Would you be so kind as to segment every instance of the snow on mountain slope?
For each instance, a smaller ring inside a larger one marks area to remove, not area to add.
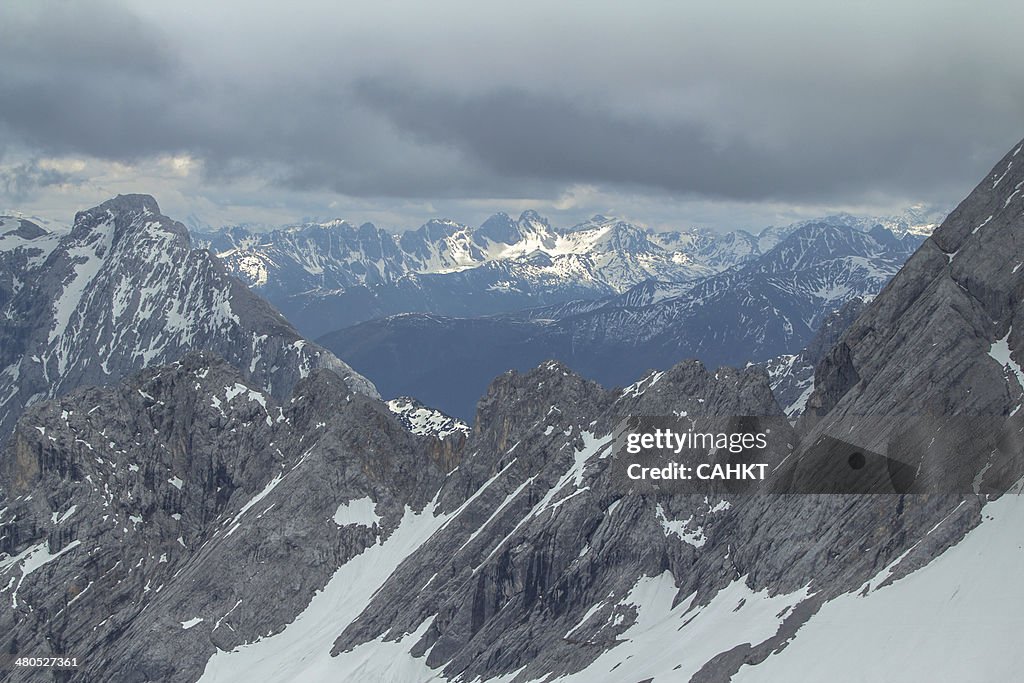
[[[889,281],[909,255],[916,237],[897,241],[889,231],[863,233],[853,228],[815,223],[790,234],[771,251],[746,264],[695,282],[682,284],[647,281],[618,295],[596,300],[568,302],[504,315],[473,318],[405,315],[367,322],[320,337],[320,342],[376,381],[386,395],[411,395],[464,419],[471,419],[476,401],[494,375],[511,368],[525,370],[548,358],[555,358],[607,386],[626,385],[648,369],[665,369],[686,358],[697,358],[710,366],[763,362],[782,354],[798,355],[833,312],[850,300],[874,295]],[[800,364],[803,386],[791,400],[798,400],[808,388],[813,367]]]
[[[495,385],[496,414],[487,419],[466,452],[487,451],[450,472],[431,502],[418,514],[407,508],[397,528],[344,563],[293,620],[280,630],[213,654],[200,680],[224,682],[257,678],[274,681],[305,680],[443,681],[464,679],[437,667],[432,655],[444,657],[441,644],[425,647],[417,644],[450,619],[450,610],[420,616],[418,603],[436,583],[437,594],[446,602],[461,579],[447,568],[449,560],[465,569],[504,566],[519,533],[533,534],[532,526],[564,523],[590,507],[596,491],[602,491],[611,439],[571,426],[585,416],[596,417],[589,427],[600,433],[616,421],[597,406],[611,408],[614,416],[639,409],[661,411],[660,403],[677,399],[692,410],[753,409],[753,404],[771,400],[761,377],[728,375],[720,393],[719,380],[695,365],[677,369],[616,405],[611,395],[551,362],[524,377],[502,377]],[[739,637],[732,626],[713,624],[719,612],[729,609],[734,626],[748,625],[743,637],[772,635],[779,626],[779,614],[803,596],[775,597],[747,588],[745,579],[733,583],[710,606],[702,607],[695,592],[673,608],[677,585],[670,572],[644,574],[639,568],[655,566],[655,554],[635,554],[624,562],[614,560],[615,550],[609,553],[608,573],[601,567],[605,554],[597,547],[586,565],[603,575],[587,595],[608,595],[607,612],[601,613],[582,599],[566,613],[558,607],[556,632],[579,632],[582,643],[594,637],[603,620],[626,644],[608,653],[614,661],[656,647],[655,634],[678,628],[680,615],[706,614],[689,625],[694,637],[706,638],[704,653],[708,658]],[[405,613],[389,632],[340,648],[338,635],[358,626],[367,606],[380,596],[391,596],[411,570],[417,574],[418,591],[406,594]],[[630,538],[641,532],[670,551],[673,566],[694,548],[667,537],[652,509]],[[631,526],[634,514],[651,506],[631,496],[622,515],[613,520],[618,535]],[[512,671],[496,669],[479,678],[491,681],[539,680],[519,666]],[[705,517],[727,513],[729,504],[695,501]],[[584,558],[574,544],[558,543],[559,565],[569,558]],[[433,553],[434,543],[443,548],[435,561],[410,561],[416,554]],[[763,391],[733,393],[734,382]],[[494,580],[492,567],[479,575],[486,585]],[[546,413],[547,429],[529,425]],[[596,666],[612,668],[616,663],[599,657]],[[545,408],[535,399],[548,396],[555,404]],[[493,442],[503,430],[514,441]],[[685,385],[698,395],[681,397]],[[735,610],[738,600],[746,600],[747,608]],[[668,514],[677,516],[680,511],[669,505]],[[704,396],[716,404],[703,406]],[[579,401],[565,403],[574,394]]]
[[[404,233],[398,240],[399,247],[410,257],[406,272],[439,273],[454,272],[472,267],[487,259],[487,255],[475,241],[472,232],[468,227],[449,220],[433,219],[417,230]]]
[[[53,234],[31,219],[13,216],[0,215],[0,252],[7,252],[30,245],[38,246],[43,243],[35,241]],[[49,242],[53,240],[43,240]]]
[[[783,354],[761,364],[771,377],[773,391],[787,416],[795,418],[801,415],[813,390],[813,365],[806,362],[802,354]]]
[[[11,232],[22,233],[21,237],[27,237],[26,232],[38,234],[48,233],[57,235],[66,234],[70,227],[63,223],[33,215],[28,215],[18,211],[11,211],[1,210],[0,215],[0,236]]]
[[[709,496],[648,494],[607,481],[609,460],[598,445],[626,415],[773,414],[774,398],[760,404],[771,378],[761,369],[707,371],[698,363],[685,363],[619,391],[601,391],[552,362],[525,373],[499,376],[479,405],[468,457],[443,485],[438,504],[456,515],[403,563],[333,647],[339,656],[375,642],[389,643],[389,657],[418,659],[446,680],[474,680],[508,675],[518,682],[562,680],[730,680],[739,673],[751,680],[901,680],[923,670],[939,680],[987,680],[1009,675],[1020,665],[1013,607],[1020,561],[1020,501],[1011,494],[996,501],[958,489],[927,496],[731,495],[724,505]],[[1019,485],[1022,469],[1019,445],[1021,389],[1009,366],[1019,346],[1019,243],[1013,238],[1022,214],[1011,207],[1024,181],[993,194],[985,180],[849,327],[837,321],[817,376],[805,432],[790,431],[784,417],[776,437],[792,449],[777,466],[815,477],[814,443],[827,427],[842,435],[880,431],[865,415],[900,416],[891,423],[906,428],[909,414],[982,414],[997,417],[1013,449],[1003,467]],[[922,451],[922,469],[987,483],[994,468],[988,443],[959,448],[952,463],[938,447]],[[809,263],[806,235],[797,235],[759,274],[772,276],[789,264]],[[983,619],[994,609],[1001,614],[980,636],[961,616]],[[670,532],[681,524],[701,534],[699,544]],[[835,244],[840,231],[823,233],[823,243]],[[823,289],[812,279],[806,291]]]
[[[791,667],[786,651],[807,635],[807,652],[827,656],[847,627],[874,627],[911,602],[949,649],[966,640],[962,621],[947,617],[948,602],[978,615],[995,590],[964,584],[977,578],[1014,597],[1015,572],[1019,551],[1018,514],[1005,514],[983,494],[859,496],[687,493],[623,486],[613,468],[616,434],[628,416],[680,415],[713,432],[730,431],[731,416],[757,416],[772,433],[764,457],[770,472],[807,471],[815,431],[831,424],[848,431],[848,418],[879,406],[878,386],[907,411],[921,411],[950,396],[947,413],[983,408],[1019,432],[1021,388],[1000,362],[1019,348],[1013,264],[1024,260],[1012,238],[1021,214],[992,209],[1014,194],[973,195],[826,352],[811,404],[819,421],[801,433],[782,415],[763,367],[709,370],[695,360],[643,376],[626,389],[605,389],[555,361],[495,378],[481,402],[466,440],[414,434],[385,403],[354,391],[333,372],[312,372],[283,400],[264,393],[223,360],[195,353],[111,387],[84,389],[30,408],[0,462],[0,598],[18,607],[0,612],[0,647],[44,647],[55,633],[65,647],[90,652],[82,676],[115,680],[286,680],[505,681],[730,680],[749,665]],[[795,234],[747,273],[775,278],[788,262],[817,274],[807,234]],[[1003,672],[1020,662],[1015,649],[969,639],[960,654],[993,658],[968,671]],[[958,454],[963,470],[982,479],[989,470],[985,446]],[[946,367],[928,377],[939,344],[963,344],[949,362],[964,361],[965,373]],[[889,639],[916,646],[921,637],[889,629]],[[990,231],[970,232],[980,214],[993,215]],[[1000,637],[1013,642],[1012,612],[1006,612]],[[954,277],[980,295],[966,303]],[[843,230],[823,233],[822,242],[834,247]],[[946,462],[928,450],[925,470]],[[1019,453],[1011,453],[1009,469],[1022,473]],[[993,325],[987,310],[1009,314]],[[951,264],[943,247],[962,251]],[[875,248],[853,236],[846,245]]]
[[[12,608],[0,610],[1,645],[41,653],[54,633],[52,615],[60,612],[60,639],[89,655],[79,674],[83,680],[197,680],[210,656],[283,631],[347,561],[421,540],[404,521],[432,521],[430,500],[449,465],[436,437],[411,435],[381,401],[352,390],[337,373],[323,367],[298,380],[290,397],[280,402],[214,353],[189,353],[171,364],[145,370],[114,386],[84,388],[30,407],[0,457],[0,600]],[[366,581],[382,581],[401,554],[363,569]],[[352,586],[343,574],[342,584],[373,591],[371,582]],[[350,592],[349,597],[366,601],[368,594]],[[137,648],[140,656],[117,654]]]
[[[486,315],[623,293],[650,280],[677,287],[741,265],[767,253],[798,227],[768,228],[757,235],[742,231],[719,234],[700,229],[660,233],[618,219],[599,215],[569,228],[556,228],[535,212],[526,211],[517,219],[499,212],[475,229],[449,220],[434,220],[396,237],[367,223],[358,227],[341,220],[292,226],[268,232],[256,232],[240,227],[197,235],[233,273],[273,302],[301,330],[313,337],[359,322],[401,312],[421,312],[448,315]],[[822,221],[867,232],[875,225],[871,220],[840,216]]]
[[[1024,625],[1024,619],[1013,606],[1024,604],[1024,585],[1018,579],[1024,567],[1024,546],[1015,541],[1024,522],[1024,496],[1009,494],[985,506],[982,523],[957,544],[924,567],[890,583],[885,581],[895,567],[888,568],[876,579],[825,604],[799,631],[791,643],[759,664],[743,666],[732,681],[747,683],[772,680],[800,683],[901,680],[908,674],[921,681],[1004,681],[1016,679],[1024,666],[1024,653],[1017,647],[1016,636]]]
[[[606,279],[585,248],[553,232],[547,224],[528,212],[517,221],[501,213],[474,230],[450,221],[434,220],[397,238],[368,224],[356,228],[344,222],[298,226],[261,235],[233,229],[203,237],[231,271],[273,301],[301,329],[313,336],[353,323],[391,313],[413,311],[476,314],[515,310],[532,305],[605,295],[616,291],[612,279],[620,275],[611,264]]]
[[[168,362],[195,348],[219,352],[265,388],[278,395],[288,392],[296,381],[318,367],[332,367],[369,393],[373,387],[329,353],[303,340],[278,313],[226,273],[222,265],[203,250],[193,250],[185,227],[160,214],[152,197],[128,194],[77,215],[71,231],[61,236],[33,234],[32,239],[3,255],[25,255],[21,262],[0,261],[1,272],[15,278],[0,324],[0,336],[6,340],[0,353],[0,439],[4,439],[23,408],[44,397],[54,397],[84,384],[108,384],[149,365]],[[38,240],[46,246],[32,251]]]
[[[28,272],[41,264],[57,246],[60,234],[47,230],[33,220],[12,216],[0,216],[0,311],[4,311],[11,300],[23,286],[28,276]]]
[[[764,373],[758,369],[709,371],[692,362],[646,379],[627,391],[606,391],[555,363],[496,379],[456,469],[441,468],[428,449],[437,439],[410,434],[381,402],[350,392],[332,373],[317,373],[301,383],[285,405],[243,397],[254,391],[224,362],[194,354],[169,367],[150,370],[120,387],[87,390],[35,407],[20,426],[18,452],[41,452],[50,469],[0,469],[5,498],[0,523],[25,537],[6,541],[0,574],[13,577],[21,616],[0,612],[0,621],[23,642],[35,643],[46,616],[66,599],[50,585],[71,585],[80,597],[65,606],[67,643],[89,648],[88,674],[175,681],[309,680],[450,681],[618,681],[625,675],[686,680],[701,673],[726,679],[748,659],[780,649],[822,603],[927,562],[969,529],[978,505],[947,500],[905,501],[895,519],[885,496],[826,500],[808,496],[658,495],[619,491],[610,480],[611,434],[625,415],[660,415],[672,410],[715,421],[728,414],[772,414],[776,409]],[[377,525],[337,524],[338,509],[373,503]],[[781,461],[795,436],[784,421],[770,458]],[[699,545],[668,531],[680,523],[702,535]],[[183,451],[165,448],[186,425],[193,425]],[[849,538],[891,538],[869,552]],[[0,590],[0,599],[15,599],[10,587]],[[60,473],[73,466],[81,469],[70,479]]]
[[[252,681],[290,683],[294,681],[322,682],[342,680],[356,680],[403,683],[434,680],[434,672],[396,646],[386,642],[369,643],[339,657],[331,657],[331,646],[339,631],[355,620],[362,608],[402,562],[446,522],[450,516],[437,513],[433,504],[417,514],[407,508],[398,526],[386,539],[368,548],[338,569],[323,589],[317,592],[310,603],[281,633],[246,644],[227,652],[219,651],[210,658],[200,680],[209,683]]]
[[[416,433],[391,406],[348,387],[334,372],[312,370],[288,393],[265,391],[242,369],[206,354],[187,355],[107,387],[83,389],[32,405],[0,458],[0,598],[0,649],[60,647],[90,653],[80,675],[90,680],[311,680],[453,681],[728,680],[752,665],[795,670],[786,652],[808,636],[806,656],[831,656],[847,627],[887,628],[895,611],[911,604],[935,626],[927,634],[965,659],[991,658],[966,671],[1004,672],[1018,665],[1011,610],[1003,603],[1005,648],[977,642],[945,609],[950,602],[973,617],[981,612],[958,598],[986,603],[997,590],[1013,599],[1019,553],[1019,516],[978,495],[831,496],[674,494],[620,486],[611,467],[616,430],[628,416],[681,415],[724,431],[730,414],[772,419],[771,468],[802,461],[806,437],[783,417],[764,368],[709,370],[696,361],[641,376],[626,389],[605,389],[554,361],[496,377],[479,404],[473,429],[464,440]],[[822,426],[874,409],[988,411],[1019,431],[1022,391],[1008,365],[1019,360],[1020,303],[1017,190],[972,196],[827,351],[809,406]],[[765,286],[831,305],[855,288],[853,276],[879,277],[860,260],[889,252],[842,230],[824,231],[818,243],[801,233],[729,278],[709,278],[695,295],[709,299],[736,291],[742,313],[758,310],[755,288]],[[127,243],[148,244],[151,214],[129,211],[112,236],[82,229],[43,309],[37,338],[44,347],[57,320],[53,304],[93,270],[63,328],[66,334],[103,301],[96,291],[117,288],[102,259]],[[963,465],[975,477],[989,472],[983,453],[963,453]],[[919,636],[888,628],[890,641],[918,645]],[[253,315],[230,300],[227,309],[242,321]],[[814,243],[831,249],[824,265],[812,254]],[[878,644],[872,635],[853,634],[852,643]],[[794,265],[808,276],[785,279]],[[891,645],[882,660],[898,661]]]
[[[619,644],[605,652],[585,669],[550,680],[568,683],[618,683],[625,668],[635,680],[691,680],[709,660],[745,641],[754,642],[766,640],[775,634],[787,614],[809,595],[806,588],[789,594],[771,595],[767,590],[753,591],[747,584],[749,576],[740,577],[718,592],[707,606],[697,603],[696,594],[677,601],[677,589],[673,575],[668,571],[656,577],[641,577],[627,596],[619,604],[636,610],[633,624],[619,635]]]
[[[948,210],[938,210],[919,204],[910,207],[900,214],[888,216],[875,216],[869,217],[852,215],[848,213],[839,213],[820,219],[814,219],[798,222],[791,227],[798,228],[814,222],[826,222],[838,225],[844,225],[866,232],[879,225],[901,238],[910,235],[926,237],[932,234],[949,212]]]
[[[388,407],[412,433],[419,435],[432,435],[442,440],[455,434],[468,435],[470,429],[465,423],[442,412],[428,407],[416,400],[408,397],[401,397],[387,401]]]
[[[368,283],[389,282],[411,270],[409,260],[396,244],[391,235],[367,223],[357,228],[342,220],[307,224],[279,229],[268,233],[251,232],[243,228],[229,228],[221,232],[200,236],[204,242],[227,266],[230,272],[240,277],[251,286],[259,288],[278,285],[283,281],[292,282],[294,287],[338,289]]]
[[[759,237],[743,230],[734,231],[719,235],[697,230],[692,231],[657,233],[652,236],[655,241],[667,249],[675,251],[698,263],[703,264],[712,273],[721,271],[752,259],[770,249],[775,243],[767,243],[763,250]]]
[[[603,344],[655,349],[700,357],[712,365],[762,360],[780,353],[796,351],[807,343],[826,315],[852,298],[874,294],[896,273],[913,248],[913,243],[890,242],[891,233],[870,234],[826,224],[811,224],[792,233],[767,254],[748,264],[700,281],[676,297],[665,298],[652,305],[632,308],[612,299],[604,306],[559,323],[579,345],[585,339],[601,339]]]
[[[814,373],[817,365],[874,296],[869,296],[852,298],[840,308],[829,314],[805,348],[796,354],[784,354],[760,363],[771,379],[773,393],[786,414],[791,418],[796,418],[802,415],[814,388]]]

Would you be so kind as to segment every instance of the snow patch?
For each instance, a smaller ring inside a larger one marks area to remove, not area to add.
[[[456,433],[469,434],[470,430],[466,424],[439,411],[418,405],[406,398],[399,398],[388,401],[386,405],[391,412],[398,416],[407,429],[416,435],[432,435],[442,440]]]
[[[708,661],[718,654],[745,643],[759,643],[773,636],[789,610],[809,595],[806,587],[791,594],[770,596],[766,590],[754,592],[746,584],[746,577],[739,578],[718,592],[707,606],[695,605],[695,594],[673,606],[678,591],[672,574],[667,571],[656,577],[641,577],[618,606],[635,609],[635,621],[618,636],[615,647],[603,653],[582,671],[548,680],[570,683],[618,683],[624,680],[688,681]]]
[[[987,354],[998,362],[1000,366],[1011,371],[1016,378],[1021,388],[1024,389],[1024,372],[1018,363],[1012,359],[1008,340],[1012,330],[1012,326],[1005,336],[992,344]]]
[[[44,540],[39,543],[30,547],[13,557],[0,558],[0,573],[20,563],[20,574],[12,594],[12,604],[13,608],[18,608],[17,593],[25,578],[37,570],[82,544],[80,540],[73,541],[56,553],[50,553],[48,541]]]
[[[793,642],[758,665],[742,667],[733,681],[844,682],[893,680],[910,671],[917,680],[946,681],[978,681],[1017,680],[1024,665],[1024,654],[1019,647],[1020,613],[1009,606],[1024,604],[1024,584],[1019,580],[1024,561],[1024,547],[1020,542],[1020,530],[1024,524],[1024,497],[1006,494],[983,508],[983,521],[959,543],[922,568],[865,595],[859,589],[829,601],[799,629]]]
[[[284,476],[284,472],[279,472],[262,490],[251,498],[239,511],[231,521],[231,526],[226,535],[230,536],[240,527],[240,519],[244,516],[246,512],[266,497],[280,482]]]
[[[665,536],[674,535],[684,542],[696,548],[700,548],[704,546],[707,540],[702,527],[694,525],[694,529],[689,529],[694,519],[692,515],[686,520],[679,521],[668,519],[660,502],[656,508],[656,513],[658,518],[662,525]]]
[[[369,496],[346,502],[339,505],[333,517],[334,522],[339,526],[344,526],[352,524],[367,527],[371,527],[380,522],[382,518],[377,515],[375,511],[376,504]]]
[[[336,681],[406,681],[410,683],[432,680],[437,674],[426,666],[422,658],[414,658],[408,652],[418,638],[417,632],[396,642],[371,641],[333,658],[330,653],[336,638],[359,615],[371,598],[404,559],[419,547],[448,519],[447,515],[435,516],[432,504],[421,513],[416,513],[407,507],[399,527],[383,542],[368,548],[338,569],[325,587],[315,595],[305,610],[280,633],[241,646],[229,652],[219,651],[208,661],[201,681],[219,683],[260,681],[266,683],[301,681],[308,683],[332,683]],[[429,618],[420,628],[424,629],[431,623]]]

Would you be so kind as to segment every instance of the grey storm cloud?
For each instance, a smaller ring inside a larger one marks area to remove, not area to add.
[[[6,195],[16,200],[20,200],[30,195],[34,190],[54,186],[77,183],[76,179],[69,173],[56,169],[42,167],[37,159],[17,164],[8,169],[0,170],[0,185]]]
[[[154,155],[188,153],[201,160],[211,182],[254,176],[292,190],[329,190],[357,197],[462,198],[489,197],[551,197],[575,183],[741,201],[826,201],[882,195],[942,198],[962,190],[1024,133],[1024,63],[1014,55],[1023,12],[1016,3],[852,3],[834,21],[815,4],[732,2],[728,11],[656,0],[641,4],[524,5],[515,11],[485,13],[471,3],[387,3],[355,13],[334,3],[299,3],[296,9],[250,1],[167,6],[141,2],[10,2],[0,10],[0,149],[27,148],[34,154],[78,154],[129,162]]]
[[[659,121],[609,112],[599,103],[587,103],[512,89],[506,89],[465,97],[408,87],[395,87],[377,82],[365,82],[358,92],[374,105],[376,111],[424,142],[453,147],[502,178],[540,178],[557,183],[583,182],[638,186],[711,197],[745,200],[834,198],[865,193],[883,182],[900,182],[901,189],[921,190],[930,179],[913,175],[916,168],[956,168],[973,142],[931,145],[915,125],[900,131],[900,139],[891,133],[868,136],[847,130],[837,131],[835,139],[774,150],[742,135],[718,141],[711,124],[699,121]]]

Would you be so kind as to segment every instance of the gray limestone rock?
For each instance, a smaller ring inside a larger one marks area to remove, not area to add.
[[[981,522],[988,495],[1019,473],[1020,447],[1001,460],[991,453],[927,453],[928,477],[946,470],[978,483],[979,494],[952,491],[929,495],[776,495],[771,488],[784,480],[819,482],[817,438],[841,432],[855,444],[883,453],[898,428],[910,429],[912,445],[952,417],[996,419],[1007,436],[1018,430],[1024,377],[1015,356],[1021,300],[1017,271],[1024,258],[1018,240],[1023,164],[1011,168],[1014,151],[954,213],[819,362],[809,411],[795,428],[788,425],[763,367],[710,370],[695,360],[647,374],[625,389],[606,389],[554,361],[494,379],[465,441],[416,434],[381,401],[359,393],[331,371],[312,372],[284,399],[209,355],[191,355],[108,388],[79,390],[28,409],[0,461],[0,587],[0,598],[13,608],[0,613],[0,647],[11,653],[83,652],[88,664],[72,680],[193,681],[214,667],[222,680],[343,679],[540,681],[571,674],[636,681],[646,662],[629,654],[638,641],[670,663],[677,680],[723,681],[784,651],[814,614],[839,596],[868,594],[930,564]],[[627,418],[646,415],[701,420],[720,430],[737,414],[776,419],[769,444],[772,480],[751,494],[681,494],[624,488],[612,479],[616,431]],[[722,636],[705,650],[710,618]]]
[[[799,353],[782,355],[760,364],[765,368],[771,378],[773,393],[787,415],[794,418],[803,414],[806,404],[814,389],[814,373],[817,365],[838,340],[841,335],[858,316],[866,304],[864,298],[856,298],[849,301],[826,318],[807,347]]]
[[[16,276],[21,283],[0,317],[0,444],[7,438],[22,409],[43,398],[59,396],[79,386],[112,384],[138,369],[175,360],[191,350],[207,350],[220,355],[277,398],[287,397],[295,383],[318,368],[327,367],[341,374],[358,390],[375,396],[373,386],[330,353],[302,339],[280,314],[226,272],[222,264],[206,251],[192,249],[186,228],[161,214],[152,196],[125,194],[77,215],[73,227]],[[27,246],[19,248],[11,258],[27,258]],[[10,272],[11,266],[3,259],[0,272]],[[34,237],[29,244],[47,237]]]
[[[0,461],[0,569],[10,579],[1,597],[11,608],[0,611],[1,651],[46,655],[59,652],[74,654],[84,662],[75,680],[195,680],[213,651],[232,648],[283,629],[342,564],[391,534],[407,507],[422,511],[443,477],[442,450],[431,448],[436,440],[407,432],[385,405],[349,388],[341,377],[324,368],[299,381],[291,398],[282,404],[221,359],[210,354],[190,354],[170,366],[147,370],[116,387],[80,389],[28,409]],[[338,512],[349,501],[366,499],[368,508],[360,518]]]
[[[1012,164],[1021,148],[1019,144],[998,163],[989,176],[956,208],[885,289],[869,305],[822,360],[816,371],[815,388],[802,429],[814,435],[842,429],[844,419],[851,423],[861,416],[912,418],[916,416],[956,416],[1009,417],[1024,396],[1024,377],[1019,372],[1020,331],[1024,325],[1024,271],[1024,245],[1021,241],[1023,163]],[[885,429],[869,429],[869,421],[858,420],[864,433],[852,436],[865,446],[884,453],[893,428],[906,428],[906,418]]]

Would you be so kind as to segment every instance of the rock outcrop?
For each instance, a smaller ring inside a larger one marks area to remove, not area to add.
[[[331,368],[364,393],[376,395],[372,385],[328,352],[304,340],[279,313],[226,272],[222,264],[205,250],[193,249],[185,226],[160,214],[157,202],[147,195],[123,195],[77,215],[72,229],[14,274],[19,283],[0,315],[0,441],[5,440],[23,409],[40,400],[61,395],[79,386],[111,384],[142,368],[168,363],[195,349],[220,354],[254,382],[278,398],[286,397],[298,381],[319,367]],[[4,272],[32,255],[27,244],[0,262]]]

